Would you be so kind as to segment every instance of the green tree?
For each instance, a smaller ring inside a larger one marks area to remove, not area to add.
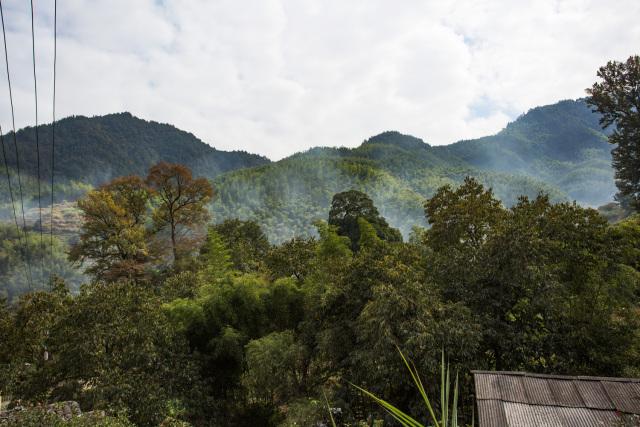
[[[600,122],[604,128],[615,126],[609,137],[609,142],[616,145],[612,152],[615,171],[616,183],[619,191],[618,198],[622,200],[628,197],[636,211],[640,212],[640,56],[636,55],[630,57],[624,62],[610,61],[598,70],[597,75],[601,80],[587,90],[588,95],[587,102],[598,112],[602,114]]]
[[[253,221],[243,221],[236,219],[229,219],[213,226],[213,230],[217,232],[221,237],[231,254],[231,259],[235,270],[246,273],[262,271],[265,258],[270,248],[269,241],[259,225]]]
[[[17,301],[20,295],[29,291],[47,289],[53,276],[63,279],[73,290],[77,290],[84,277],[69,261],[66,254],[67,248],[66,244],[57,237],[53,237],[53,247],[40,245],[40,238],[38,232],[26,232],[26,243],[29,248],[29,255],[28,259],[25,247],[25,237],[13,227],[0,223],[0,296],[4,296],[10,304]],[[24,267],[27,260],[30,262],[33,281],[31,285]]]
[[[315,238],[292,238],[292,239],[270,249],[266,257],[266,264],[272,278],[287,277],[294,277],[301,282],[308,276],[312,268],[312,262],[315,256],[317,244]]]
[[[402,236],[398,230],[389,226],[386,220],[381,216],[368,195],[362,192],[354,190],[334,194],[329,215],[328,223],[337,227],[338,234],[349,237],[351,244],[351,249],[357,251],[359,247],[360,232],[358,222],[358,218],[363,218],[374,227],[377,234],[381,239],[393,242],[397,242],[402,241]]]
[[[56,326],[67,313],[71,297],[63,282],[58,280],[53,283],[53,292],[38,291],[22,294],[13,306],[0,308],[2,345],[0,349],[0,372],[5,371],[0,377],[0,393],[12,395],[30,402],[38,402],[46,399],[50,396],[55,370],[51,364],[58,356],[58,346],[52,336]]]
[[[191,387],[198,383],[188,361],[184,357],[186,350],[179,336],[175,334],[161,309],[160,300],[144,287],[132,282],[105,283],[99,283],[83,288],[51,331],[53,361],[51,380],[51,398],[60,399],[76,397],[84,410],[105,409],[117,412],[122,410],[126,411],[131,420],[140,425],[156,425],[168,415],[168,403],[170,399],[179,399]]]
[[[622,259],[612,244],[606,221],[594,210],[567,203],[552,204],[547,196],[541,195],[532,200],[524,197],[510,209],[503,208],[490,192],[471,179],[456,190],[442,187],[425,206],[432,227],[427,233],[426,242],[430,255],[426,260],[430,278],[440,287],[445,300],[466,305],[478,319],[482,327],[481,353],[488,355],[484,362],[497,369],[526,370],[549,372],[622,373],[626,367],[634,365],[638,342],[632,330],[639,319],[631,296],[638,288],[637,273],[620,263]],[[616,348],[615,356],[605,348]]]
[[[247,368],[242,378],[242,383],[247,389],[249,399],[257,399],[273,405],[285,403],[289,398],[300,393],[304,374],[300,369],[304,369],[304,347],[296,342],[295,334],[290,329],[280,332],[274,332],[249,342],[246,346],[246,360]]]
[[[233,264],[232,264],[230,252],[227,248],[221,236],[213,227],[209,227],[206,240],[201,250],[199,259],[202,265],[201,273],[206,280],[216,280],[223,277],[231,271]]]

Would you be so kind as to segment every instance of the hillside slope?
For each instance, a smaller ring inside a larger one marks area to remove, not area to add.
[[[132,174],[145,175],[150,166],[162,160],[185,164],[197,174],[211,178],[228,171],[265,164],[270,161],[264,157],[241,151],[228,152],[217,150],[203,142],[192,134],[178,129],[171,125],[138,119],[127,112],[93,117],[76,116],[63,119],[56,123],[55,168],[57,179],[82,182],[95,185],[117,176]],[[18,131],[17,136],[21,167],[25,174],[36,175],[35,132],[33,126]],[[38,127],[41,162],[41,177],[48,177],[50,173],[51,142],[52,130],[50,125],[43,125]],[[9,165],[15,167],[15,157],[12,150],[8,150]],[[12,141],[12,135],[5,135],[5,141]]]
[[[311,233],[313,220],[327,217],[332,194],[355,188],[369,193],[391,225],[400,229],[406,236],[414,225],[426,225],[421,203],[443,185],[459,183],[468,175],[477,177],[484,184],[493,188],[497,196],[507,205],[515,203],[520,195],[533,197],[542,191],[548,193],[555,200],[574,200],[589,206],[609,202],[615,190],[609,145],[599,127],[597,118],[582,101],[563,101],[553,105],[536,108],[522,116],[495,135],[445,146],[431,146],[417,138],[397,132],[386,132],[366,140],[357,148],[318,147],[265,166],[223,174],[215,180],[219,196],[213,206],[216,219],[235,217],[256,220],[263,224],[271,239],[280,240],[294,235]]]
[[[520,195],[534,196],[543,190],[555,200],[575,200],[582,204],[596,206],[609,202],[615,190],[609,145],[598,123],[598,115],[591,112],[583,101],[566,101],[532,109],[495,135],[444,146],[431,146],[418,138],[392,131],[371,137],[355,148],[317,147],[273,163],[266,158],[240,151],[226,152],[214,149],[192,135],[170,125],[145,121],[124,113],[90,118],[79,116],[61,120],[56,127],[56,174],[61,186],[55,193],[77,195],[86,189],[81,183],[94,185],[116,176],[134,173],[144,175],[149,166],[161,160],[186,164],[198,175],[213,179],[218,197],[212,207],[216,221],[231,217],[258,220],[273,241],[279,241],[297,234],[313,233],[312,220],[327,217],[332,195],[352,188],[368,192],[393,226],[399,228],[406,236],[414,225],[426,225],[421,203],[443,185],[460,183],[467,175],[476,177],[495,192],[506,205],[514,203]],[[33,127],[17,132],[23,171],[35,173],[35,143]],[[49,176],[51,126],[41,126],[40,131],[42,176]],[[23,181],[28,192],[27,207],[34,206],[34,180],[26,176]],[[0,216],[9,218],[7,191],[3,191]]]
[[[607,143],[607,136],[602,130],[598,122],[600,116],[592,112],[583,100],[565,100],[552,105],[534,108],[510,124],[498,134],[474,140],[462,141],[445,147],[434,147],[434,151],[445,151],[476,167],[487,170],[528,175],[554,185],[582,204],[597,206],[610,201],[615,189],[611,164],[611,145]]]

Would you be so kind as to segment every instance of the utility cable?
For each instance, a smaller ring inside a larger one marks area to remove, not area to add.
[[[37,175],[38,208],[39,216],[39,226],[41,257],[41,275],[44,282],[44,244],[43,229],[44,225],[42,219],[42,209],[40,173],[40,156],[39,143],[38,120],[38,99],[37,84],[36,67],[35,44],[34,13],[33,0],[30,1],[31,9],[31,25],[32,47],[32,55],[33,71],[34,85],[35,107],[35,131],[36,153]]]
[[[22,233],[19,226],[17,213],[16,210],[15,201],[11,179],[9,169],[3,134],[2,128],[0,125],[0,142],[4,163],[6,175],[12,208],[15,225],[18,239],[19,242],[22,242]],[[25,269],[25,274],[28,284],[30,276],[29,271],[30,269],[26,259],[27,258],[21,257],[23,261]]]
[[[57,0],[54,0],[54,48],[53,71],[53,96],[52,119],[52,133],[51,156],[51,185],[50,190],[51,194],[50,217],[50,247],[51,253],[50,252],[51,267],[50,272],[52,276],[54,272],[54,243],[53,220],[54,201],[55,151],[55,136],[56,114],[56,76],[57,54]]]
[[[9,96],[11,110],[12,122],[13,138],[16,162],[16,168],[18,180],[19,193],[25,242],[26,259],[29,273],[28,276],[29,288],[31,291],[33,284],[33,280],[30,263],[30,252],[26,227],[23,191],[21,179],[20,168],[19,153],[17,144],[17,140],[15,124],[15,118],[11,84],[6,36],[2,3],[2,0],[0,0],[0,19],[2,26],[4,50],[6,67]]]

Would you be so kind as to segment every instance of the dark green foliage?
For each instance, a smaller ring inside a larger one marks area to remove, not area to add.
[[[256,272],[262,269],[262,265],[270,247],[269,241],[259,225],[253,221],[243,221],[235,219],[231,219],[215,225],[211,229],[218,234],[228,249],[231,256],[231,260],[235,269],[242,272]]]
[[[87,413],[79,416],[75,416],[70,419],[66,420],[50,411],[51,408],[45,408],[38,406],[33,407],[28,407],[14,413],[11,419],[5,420],[0,420],[0,426],[5,427],[109,427],[135,427],[135,425],[129,421],[123,416],[117,416],[113,417],[95,413]],[[50,406],[55,406],[58,404],[54,404]]]
[[[33,232],[27,232],[26,238],[27,252],[24,233],[17,231],[14,225],[0,223],[0,297],[4,297],[10,302],[15,301],[19,295],[30,290],[45,289],[49,287],[50,281],[52,275],[62,278],[74,289],[78,289],[84,277],[80,272],[73,268],[66,258],[67,245],[57,237],[53,239],[53,255],[47,239],[45,248],[41,246],[39,233]],[[31,268],[27,268],[26,261],[29,261]],[[29,270],[33,281],[30,285]]]
[[[471,179],[457,191],[443,187],[425,206],[432,228],[427,232],[426,245],[431,250],[429,275],[441,288],[444,296],[450,301],[464,304],[476,314],[482,325],[483,337],[481,345],[485,354],[491,355],[490,366],[497,369],[551,372],[582,372],[592,374],[605,371],[618,376],[638,362],[636,354],[637,340],[634,331],[640,319],[633,313],[634,297],[640,286],[640,277],[614,250],[606,221],[594,210],[567,203],[551,204],[545,195],[532,200],[524,197],[510,209],[504,209],[494,197]]]
[[[287,277],[294,277],[299,281],[303,281],[311,272],[313,267],[312,263],[316,252],[316,240],[313,238],[298,238],[294,238],[281,244],[271,248],[266,258],[266,266],[270,273],[272,278]]]
[[[139,119],[128,113],[121,113],[93,117],[75,116],[56,121],[56,174],[59,179],[80,181],[94,185],[100,184],[118,176],[133,175],[144,175],[151,166],[161,161],[183,164],[193,170],[195,175],[212,178],[226,171],[269,163],[267,158],[240,151],[226,152],[217,150],[206,144],[191,134],[180,130],[170,125]],[[36,172],[35,141],[34,127],[28,127],[17,132],[21,169],[24,174],[35,176]],[[49,159],[51,155],[51,125],[40,125],[39,130],[40,154],[42,158]],[[51,174],[49,162],[42,162],[41,167],[41,176],[47,177]],[[15,166],[15,158],[11,150],[7,153],[10,166]],[[7,134],[4,141],[12,141],[12,134]]]
[[[629,57],[625,62],[611,61],[599,69],[597,75],[603,80],[594,84],[587,92],[590,96],[586,101],[598,112],[602,114],[600,122],[603,128],[614,127],[609,137],[609,142],[617,146],[612,150],[616,182],[619,192],[618,196],[620,200],[629,199],[631,205],[640,213],[640,56],[635,55]]]
[[[374,228],[377,235],[380,239],[392,242],[398,242],[402,241],[402,236],[398,230],[390,227],[386,221],[379,213],[372,200],[364,193],[355,190],[339,193],[333,196],[328,223],[336,227],[339,234],[348,237],[351,242],[351,249],[357,251],[359,247],[360,233],[359,219],[363,219],[369,223]]]
[[[123,412],[138,425],[156,425],[169,414],[168,399],[183,397],[189,387],[194,387],[197,382],[189,362],[182,357],[184,349],[181,338],[175,335],[160,308],[160,301],[148,290],[137,284],[121,282],[83,287],[79,295],[73,297],[66,292],[63,285],[58,285],[53,293],[38,292],[24,295],[13,310],[5,317],[9,332],[0,355],[0,365],[10,368],[11,375],[3,378],[0,388],[27,401],[77,400],[84,410],[104,409],[114,413]]]
[[[470,423],[473,389],[469,369],[500,369],[576,375],[637,376],[640,372],[639,308],[640,282],[640,225],[635,215],[611,226],[597,211],[566,202],[554,203],[548,195],[522,196],[508,207],[476,179],[466,177],[459,186],[441,185],[420,209],[431,228],[414,228],[408,243],[388,237],[389,226],[370,198],[358,190],[336,194],[332,223],[315,221],[316,238],[297,238],[271,246],[257,221],[228,220],[210,227],[206,241],[184,270],[145,282],[111,282],[87,286],[75,297],[57,282],[53,291],[24,294],[11,306],[0,305],[0,340],[10,345],[0,347],[0,391],[34,402],[74,398],[86,409],[105,409],[142,425],[154,425],[169,416],[201,426],[310,425],[328,421],[322,407],[325,392],[341,424],[354,425],[363,420],[384,420],[386,413],[348,385],[352,381],[412,414],[424,414],[422,401],[396,350],[398,345],[425,379],[436,377],[441,367],[441,349],[447,352],[452,371],[460,371],[460,423]],[[347,163],[367,177],[366,161]],[[433,397],[439,391],[436,384],[425,382],[426,393]]]

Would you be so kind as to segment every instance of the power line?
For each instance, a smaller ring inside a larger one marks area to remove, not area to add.
[[[55,146],[55,135],[56,113],[56,75],[57,53],[57,0],[54,0],[54,49],[53,72],[53,96],[52,119],[52,134],[51,157],[51,189],[50,187],[51,194],[50,217],[50,241],[51,251],[50,255],[51,261],[51,275],[54,271],[53,242],[54,244],[53,227],[53,216],[54,194]]]
[[[34,15],[33,0],[30,1],[31,9],[31,26],[33,71],[35,102],[35,130],[36,152],[37,174],[38,205],[39,217],[39,228],[41,252],[41,275],[44,280],[44,241],[43,232],[42,209],[41,191],[40,172],[40,158],[39,145],[38,122],[38,102],[37,83],[36,68],[35,45]]]
[[[16,210],[15,201],[12,185],[8,164],[7,156],[5,147],[3,133],[1,125],[0,128],[0,144],[2,148],[2,152],[8,186],[11,202],[18,240],[22,242],[22,234],[18,223],[18,219]],[[23,262],[25,267],[25,273],[28,283],[30,278],[29,267],[26,258],[23,258]]]
[[[15,149],[16,167],[18,181],[23,227],[25,242],[26,259],[28,267],[28,277],[29,289],[32,289],[33,284],[33,280],[31,272],[30,259],[30,253],[26,228],[26,224],[23,193],[20,170],[19,154],[18,150],[15,123],[15,118],[12,94],[9,65],[7,43],[2,4],[2,0],[0,0],[0,20],[2,25],[3,39],[5,58],[9,96],[11,111],[14,148]]]

